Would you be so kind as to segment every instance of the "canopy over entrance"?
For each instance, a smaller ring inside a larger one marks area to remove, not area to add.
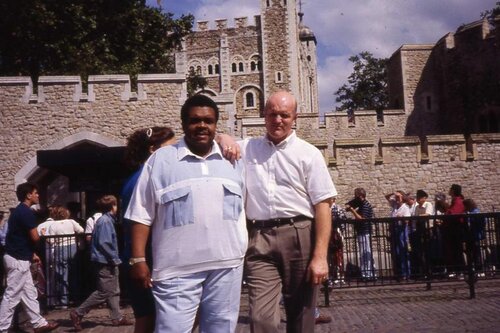
[[[96,192],[119,193],[124,181],[131,172],[124,164],[125,147],[108,147],[98,146],[88,143],[83,143],[72,147],[59,150],[45,150],[37,151],[37,162],[38,166],[68,177],[71,191],[80,192]]]

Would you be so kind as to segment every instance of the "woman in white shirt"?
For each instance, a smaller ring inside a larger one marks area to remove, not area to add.
[[[66,307],[69,303],[70,284],[72,286],[74,279],[70,275],[77,249],[75,233],[83,233],[84,229],[73,219],[69,219],[70,213],[67,208],[60,206],[56,206],[51,210],[50,217],[54,220],[51,224],[48,230],[48,234],[59,236],[53,240],[55,245],[54,254],[56,280],[55,286],[56,294],[59,300],[59,306]]]

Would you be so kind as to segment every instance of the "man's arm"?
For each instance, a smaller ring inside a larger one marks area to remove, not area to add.
[[[315,234],[315,241],[312,260],[311,261],[308,268],[308,280],[314,284],[319,284],[323,282],[324,278],[328,277],[328,266],[327,259],[328,245],[331,233],[331,222],[330,205],[331,199],[326,199],[314,205],[315,211],[315,220],[314,224]]]
[[[131,258],[140,258],[146,256],[145,252],[146,246],[150,231],[150,226],[139,223],[133,222],[131,228]],[[146,262],[141,262],[135,264],[131,266],[130,273],[130,277],[138,283],[140,287],[146,288],[150,288],[152,287],[150,270]]]
[[[34,244],[37,244],[39,242],[40,238],[36,227],[31,229],[30,228],[29,234],[30,238]],[[33,254],[32,261],[36,263],[41,261],[40,260],[40,259],[35,252]]]
[[[31,229],[30,229],[29,233],[30,239],[31,239],[33,243],[37,244],[40,238],[36,227]]]
[[[364,219],[364,217],[358,213],[358,211],[349,205],[346,205],[346,210],[352,213],[355,219]]]

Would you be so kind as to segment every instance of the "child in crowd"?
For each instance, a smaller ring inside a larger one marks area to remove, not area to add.
[[[70,312],[70,317],[72,321],[75,331],[82,331],[81,319],[94,307],[106,301],[111,309],[111,317],[113,326],[133,325],[133,322],[129,321],[121,314],[119,306],[119,298],[120,294],[119,283],[119,272],[118,267],[121,263],[119,256],[117,238],[114,226],[117,210],[117,198],[112,195],[106,195],[98,200],[98,205],[101,211],[106,212],[97,221],[92,234],[91,243],[91,261],[96,265],[97,279],[97,290],[92,293],[77,309]]]

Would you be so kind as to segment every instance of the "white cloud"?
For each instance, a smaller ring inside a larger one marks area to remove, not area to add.
[[[422,44],[433,43],[449,32],[454,31],[462,24],[478,20],[480,13],[495,6],[497,0],[334,0],[311,0],[303,2],[304,23],[313,29],[318,41],[320,112],[329,112],[334,108],[335,100],[334,92],[345,82],[353,68],[347,58],[366,50],[378,57],[388,57],[403,44]],[[254,0],[162,0],[162,5],[165,10],[195,13],[196,20],[213,20],[227,17],[230,26],[234,17],[248,16],[252,17],[260,13],[260,1]],[[156,0],[147,1],[156,4]]]

